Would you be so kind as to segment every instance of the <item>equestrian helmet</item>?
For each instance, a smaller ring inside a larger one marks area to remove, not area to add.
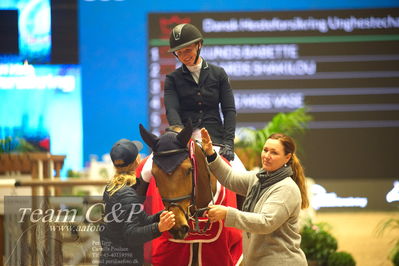
[[[194,25],[190,24],[186,23],[188,24],[180,24],[174,27],[171,32],[170,37],[169,44],[170,48],[167,52],[175,52],[175,51],[188,46],[199,41],[203,41],[203,37],[200,31]]]

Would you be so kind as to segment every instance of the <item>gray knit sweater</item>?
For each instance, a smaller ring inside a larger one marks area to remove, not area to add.
[[[301,196],[299,188],[291,178],[288,177],[273,185],[267,189],[256,204],[254,212],[244,212],[229,206],[225,221],[225,226],[238,228],[243,231],[243,253],[244,257],[243,262],[245,266],[263,265],[278,266],[307,266],[306,256],[300,248],[301,237],[299,233],[298,218],[301,206]],[[210,168],[222,185],[235,192],[242,195],[246,195],[250,192],[251,188],[257,181],[256,172],[234,172],[231,167],[224,162],[218,155],[215,160],[209,164]]]

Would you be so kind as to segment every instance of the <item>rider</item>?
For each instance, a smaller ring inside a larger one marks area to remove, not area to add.
[[[222,148],[218,152],[230,161],[234,160],[234,143],[236,120],[236,109],[233,94],[228,77],[224,69],[218,66],[208,63],[200,56],[200,52],[203,45],[203,37],[200,31],[193,24],[179,24],[172,29],[169,42],[170,48],[168,52],[172,52],[182,64],[179,68],[166,76],[164,90],[164,99],[167,119],[170,125],[184,125],[190,118],[193,124],[193,127],[199,129],[203,127],[207,129],[212,139],[213,143],[222,144]],[[223,121],[220,114],[220,109],[223,116]]]
[[[236,120],[236,112],[234,98],[227,74],[223,68],[214,65],[207,62],[199,55],[203,44],[203,37],[198,28],[191,24],[179,24],[172,29],[169,40],[170,49],[168,51],[173,53],[183,65],[165,77],[164,97],[167,119],[171,127],[181,127],[189,121],[190,119],[196,129],[193,134],[193,137],[199,140],[201,139],[200,128],[206,128],[215,146],[214,149],[225,158],[230,161],[232,167],[237,170],[246,170],[240,159],[234,153],[234,143]],[[151,171],[152,163],[152,153],[147,160],[141,173],[143,180],[149,182],[152,177]],[[223,123],[220,115],[219,104],[223,118]],[[222,143],[221,148],[217,145]]]

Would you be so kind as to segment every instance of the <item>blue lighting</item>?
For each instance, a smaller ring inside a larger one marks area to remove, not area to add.
[[[0,9],[13,9],[18,10],[18,25],[19,47],[19,54],[6,56],[4,55],[0,55],[0,62],[21,62],[26,60],[31,63],[47,63],[50,61],[51,53],[51,15],[50,0],[16,0],[10,1],[0,2]]]
[[[0,139],[11,137],[15,139],[24,139],[41,151],[49,151],[53,154],[67,155],[61,176],[65,176],[67,169],[80,169],[82,165],[82,117],[80,67],[75,65],[56,65],[0,64],[0,98],[2,103],[0,107]]]

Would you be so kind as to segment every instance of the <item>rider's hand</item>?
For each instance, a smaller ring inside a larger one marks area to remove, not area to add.
[[[220,150],[219,154],[226,158],[229,162],[230,161],[234,160],[234,151],[233,147],[227,144],[225,144],[225,146]]]
[[[212,142],[208,132],[205,128],[203,128],[201,129],[202,147],[205,152],[208,157],[216,152],[213,150]]]
[[[158,224],[158,228],[160,232],[163,232],[171,229],[175,224],[175,215],[170,211],[163,211],[160,216],[160,220]]]

